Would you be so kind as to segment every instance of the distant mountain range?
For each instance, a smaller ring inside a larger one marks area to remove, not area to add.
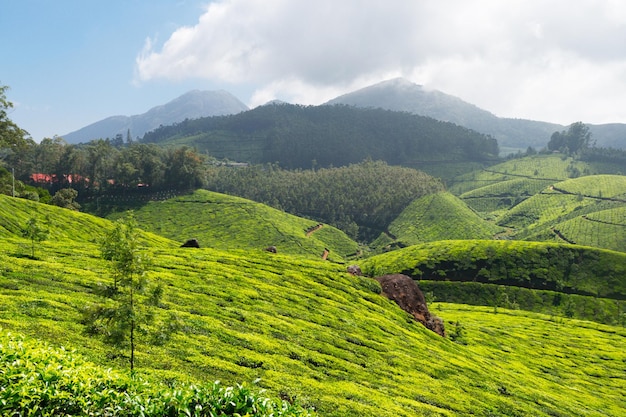
[[[324,105],[347,105],[368,108],[380,108],[388,110],[412,113],[456,124],[496,138],[503,153],[524,150],[530,146],[539,149],[545,147],[554,132],[565,130],[567,126],[547,122],[522,119],[502,118],[454,96],[435,90],[431,90],[402,78],[395,78],[338,97],[329,101]],[[227,91],[203,91],[193,90],[166,104],[155,107],[143,114],[132,116],[113,116],[94,123],[76,131],[63,136],[68,143],[78,143],[100,138],[114,138],[118,133],[125,137],[129,131],[132,138],[141,137],[146,133],[159,127],[181,122],[186,119],[234,114],[249,110],[247,106]],[[597,146],[626,149],[626,124],[612,124],[594,125],[588,124]]]
[[[80,143],[102,138],[113,138],[120,133],[125,140],[129,131],[132,138],[141,137],[146,133],[162,125],[170,125],[188,119],[211,116],[218,116],[238,113],[248,110],[247,106],[231,94],[223,90],[215,91],[206,91],[192,90],[165,104],[154,107],[145,113],[131,116],[112,116],[84,127],[75,131],[62,136],[69,143]]]
[[[402,111],[430,117],[443,121],[448,121],[491,136],[497,139],[502,149],[526,149],[529,145],[539,149],[547,145],[552,133],[568,128],[559,124],[521,119],[501,118],[489,112],[455,97],[436,90],[431,90],[402,78],[385,81],[338,97],[325,104],[343,104],[361,107],[377,107],[389,110]],[[589,128],[598,146],[620,148],[626,148],[626,124],[614,124],[594,125],[588,124]]]

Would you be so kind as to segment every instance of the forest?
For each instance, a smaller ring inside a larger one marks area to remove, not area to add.
[[[164,126],[143,136],[142,142],[170,146],[182,144],[192,146],[217,158],[254,163],[277,163],[285,169],[303,169],[319,167],[341,166],[362,161],[368,158],[385,161],[390,164],[415,167],[422,162],[443,161],[492,161],[499,154],[497,141],[493,138],[453,124],[407,113],[375,109],[363,109],[347,106],[305,106],[285,104],[270,104],[234,115],[187,120],[171,126]]]

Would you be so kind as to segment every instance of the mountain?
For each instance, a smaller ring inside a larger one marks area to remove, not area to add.
[[[389,80],[343,95],[331,100],[325,104],[343,104],[361,107],[372,107],[413,113],[449,122],[490,135],[497,139],[502,151],[513,150],[524,150],[529,146],[540,148],[546,146],[553,132],[565,130],[565,126],[553,123],[523,119],[501,118],[472,104],[466,102],[457,97],[435,90],[431,90],[402,78]],[[626,148],[626,124],[612,124],[608,125],[589,125],[593,137],[597,142],[597,146],[607,147]]]
[[[318,167],[343,166],[368,159],[385,161],[389,164],[413,167],[433,163],[443,164],[492,161],[498,153],[497,143],[493,138],[460,126],[405,112],[346,106],[307,106],[287,104],[274,104],[259,107],[233,116],[207,117],[184,121],[172,126],[164,126],[147,133],[141,140],[145,143],[156,143],[163,146],[188,145],[217,158],[254,163],[279,163],[281,167],[292,169],[306,169],[314,165]]]
[[[120,133],[125,140],[128,130],[133,138],[139,137],[161,125],[169,125],[180,122],[186,119],[192,119],[209,116],[216,116],[234,114],[248,110],[247,106],[231,94],[223,90],[215,91],[208,91],[192,90],[165,104],[154,107],[142,114],[130,116],[112,116],[62,136],[69,143],[79,143],[101,138],[113,138]]]

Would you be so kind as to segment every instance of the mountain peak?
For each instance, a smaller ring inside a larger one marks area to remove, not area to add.
[[[196,89],[191,90],[172,100],[162,105],[155,106],[142,114],[130,116],[115,116],[106,118],[63,136],[68,143],[79,143],[101,138],[113,138],[119,134],[126,135],[129,130],[132,137],[142,137],[145,133],[162,125],[168,125],[180,122],[186,119],[193,119],[201,117],[226,115],[239,113],[248,110],[247,106],[226,90],[206,91]]]
[[[456,97],[441,92],[437,90],[429,90],[420,85],[401,77],[384,81],[338,97],[325,104],[346,104],[361,107],[377,107],[395,111],[404,111],[416,114],[454,123],[465,126],[471,120],[497,119],[496,116]]]

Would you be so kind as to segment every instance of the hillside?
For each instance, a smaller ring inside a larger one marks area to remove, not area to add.
[[[575,159],[558,154],[538,154],[517,159],[513,159],[472,172],[458,176],[449,182],[449,191],[458,196],[478,212],[487,213],[509,209],[524,200],[538,193],[548,186],[557,182],[581,176],[604,174],[619,174],[625,167],[617,163],[587,162]]]
[[[384,245],[398,246],[402,247],[430,241],[458,239],[492,239],[497,233],[502,232],[503,228],[486,221],[468,207],[462,200],[447,192],[439,192],[416,199],[390,224],[388,233],[380,237],[372,246],[378,248]]]
[[[142,114],[130,116],[112,116],[93,123],[76,131],[62,135],[67,143],[82,143],[97,139],[114,138],[119,134],[125,141],[129,132],[133,140],[162,125],[168,125],[180,122],[186,119],[233,114],[248,110],[246,106],[234,96],[225,91],[206,91],[192,90],[165,104],[154,107]]]
[[[182,243],[191,238],[197,238],[201,246],[224,250],[235,249],[260,250],[274,245],[279,253],[306,256],[310,258],[319,258],[327,247],[330,251],[329,260],[340,261],[358,252],[358,245],[339,230],[329,225],[324,225],[316,228],[317,222],[301,218],[246,199],[203,190],[198,190],[191,194],[176,197],[165,201],[153,201],[135,209],[135,215],[142,228]],[[113,219],[119,218],[123,213],[118,212],[108,216]],[[124,206],[116,202],[117,209]]]
[[[502,309],[496,314],[489,309],[440,303],[432,309],[444,319],[452,339],[445,339],[429,331],[379,293],[380,288],[374,280],[345,273],[345,265],[256,250],[181,249],[166,241],[145,247],[151,258],[147,280],[164,285],[163,303],[154,309],[157,319],[176,318],[182,327],[164,343],[155,343],[143,336],[137,348],[138,374],[170,385],[188,381],[209,382],[219,380],[227,386],[260,378],[257,387],[267,389],[268,396],[297,400],[324,416],[504,415],[569,416],[619,416],[626,405],[623,375],[626,356],[622,347],[626,336],[623,328]],[[13,233],[0,240],[0,325],[4,331],[17,332],[51,343],[53,349],[61,345],[99,366],[123,370],[128,362],[124,351],[115,351],[85,334],[81,321],[83,308],[100,300],[96,288],[109,279],[106,261],[100,258],[96,245],[87,240],[51,239],[40,243],[38,259],[19,256],[26,241]],[[70,224],[76,213],[65,211],[55,213],[60,224]],[[33,215],[34,206],[28,202],[17,208],[27,216]],[[95,379],[100,371],[90,371]],[[46,205],[38,208],[45,215]]]
[[[255,163],[278,163],[281,167],[289,169],[305,169],[314,167],[344,166],[368,159],[385,161],[389,164],[423,168],[427,173],[433,163],[440,165],[469,162],[487,163],[498,154],[497,144],[494,139],[462,127],[421,116],[379,109],[359,109],[347,106],[300,106],[285,104],[269,104],[237,115],[189,120],[170,126],[165,126],[145,135],[142,142],[160,144],[164,146],[189,145],[218,158]]]
[[[511,308],[518,308],[549,313],[557,312],[561,314],[610,323],[622,323],[624,318],[622,314],[626,305],[626,254],[617,252],[574,245],[538,242],[510,241],[450,240],[420,244],[368,258],[362,262],[363,271],[370,276],[402,273],[420,281],[420,286],[434,295],[439,300],[443,301]]]
[[[621,220],[621,216],[626,205],[626,177],[619,175],[592,175],[555,183],[509,210],[498,219],[498,224],[517,229],[517,238],[531,240],[540,238],[570,243],[585,244],[622,251],[626,251],[626,228]]]

